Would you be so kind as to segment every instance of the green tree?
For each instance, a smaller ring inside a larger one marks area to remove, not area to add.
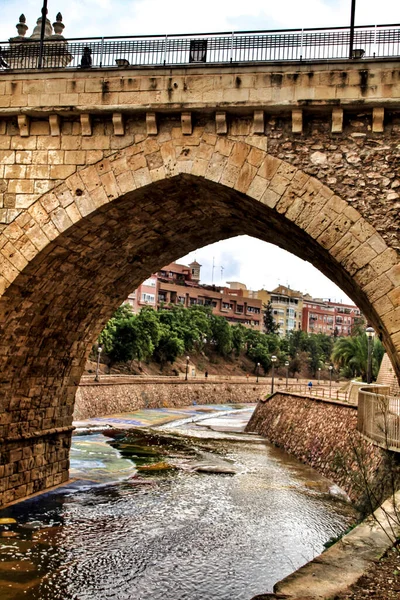
[[[267,304],[263,303],[263,319],[264,329],[266,333],[270,334],[274,334],[279,330],[279,326],[274,319],[273,314],[273,309],[272,304],[270,299]]]
[[[308,351],[309,337],[307,333],[301,330],[294,330],[289,333],[288,339],[288,352],[293,360],[299,352]]]
[[[128,320],[134,316],[131,306],[128,304],[124,304],[118,308],[108,322],[106,326],[103,330],[99,336],[98,340],[98,344],[102,346],[104,352],[108,355],[112,352],[116,331],[117,328],[120,323],[126,320]]]
[[[211,315],[211,322],[212,340],[218,353],[222,356],[227,356],[231,351],[233,346],[232,331],[231,327],[225,319],[215,315]]]
[[[167,325],[161,325],[161,334],[157,345],[153,354],[153,358],[160,364],[162,369],[167,362],[173,363],[176,359],[176,358],[184,353],[185,349],[183,340],[178,337]]]
[[[245,346],[246,334],[246,330],[244,326],[240,324],[232,327],[232,341],[233,347],[237,356],[239,356],[241,352]]]
[[[311,372],[314,378],[319,367],[321,362],[321,355],[320,348],[315,335],[309,337],[308,344],[309,358],[308,360],[309,364],[309,368]]]
[[[271,366],[271,355],[266,344],[258,343],[250,349],[249,356],[254,362],[256,367],[258,362],[266,373]]]
[[[361,377],[365,382],[367,378],[368,358],[368,339],[365,333],[354,336],[338,338],[334,346],[332,354],[332,360],[337,368],[341,369],[344,376],[349,377]],[[378,338],[374,338],[372,349],[372,375],[374,379],[377,375],[384,351],[382,344]]]

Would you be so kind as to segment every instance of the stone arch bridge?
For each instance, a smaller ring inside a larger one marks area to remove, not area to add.
[[[0,505],[66,480],[74,397],[91,345],[109,317],[130,291],[155,270],[197,247],[239,234],[247,234],[278,245],[311,262],[336,283],[357,303],[382,339],[398,376],[400,372],[400,262],[399,258],[400,156],[400,64],[398,60],[358,60],[308,64],[231,65],[214,67],[194,65],[173,68],[67,69],[0,73],[0,378]]]

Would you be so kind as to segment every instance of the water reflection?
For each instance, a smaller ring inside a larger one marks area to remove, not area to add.
[[[76,483],[59,492],[45,495],[3,511],[0,516],[16,519],[16,523],[0,523],[2,534],[16,534],[10,537],[0,537],[0,596],[2,600],[94,600],[100,598],[122,600],[249,600],[254,594],[270,591],[274,583],[322,551],[324,542],[347,527],[354,518],[353,509],[328,495],[329,482],[272,447],[254,441],[238,442],[221,437],[217,440],[196,437],[193,425],[184,430],[191,437],[177,438],[170,432],[149,436],[133,433],[123,440],[107,438],[99,434],[74,439],[73,460],[76,468],[90,478],[85,456],[95,464],[90,477],[97,483]],[[199,463],[234,466],[234,476],[198,472],[190,467]],[[175,467],[143,470],[139,467],[161,463]]]

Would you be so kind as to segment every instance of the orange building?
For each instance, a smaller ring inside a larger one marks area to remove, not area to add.
[[[158,272],[150,277],[134,292],[130,294],[126,302],[130,304],[135,312],[139,312],[143,306],[151,306],[155,309],[177,305],[188,307],[195,305],[210,307],[215,315],[223,317],[231,324],[241,324],[247,327],[262,331],[263,320],[261,300],[245,297],[246,286],[242,284],[236,288],[200,284],[200,264],[195,261],[187,266],[176,263],[172,263],[164,267]]]
[[[318,298],[314,299],[306,294],[303,298],[303,310],[302,329],[308,333],[323,333],[329,335],[342,336],[346,336],[350,335],[356,319],[360,318],[361,314],[360,310],[354,305],[335,302]]]

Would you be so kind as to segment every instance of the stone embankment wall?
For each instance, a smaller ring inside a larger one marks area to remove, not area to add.
[[[279,392],[268,399],[260,402],[248,425],[246,430],[263,435],[272,443],[294,456],[302,462],[311,466],[344,489],[361,510],[369,512],[368,493],[372,494],[374,508],[382,502],[393,490],[391,473],[396,479],[398,475],[397,457],[393,453],[380,449],[364,439],[356,429],[357,421],[357,407],[339,402],[309,398],[298,395]]]
[[[158,379],[147,379],[135,382],[123,383],[107,382],[101,383],[81,383],[77,391],[74,415],[75,420],[91,418],[98,416],[132,411],[142,408],[177,407],[188,406],[194,403],[203,404],[248,403],[257,402],[269,392],[269,385],[231,380],[206,382],[201,380],[196,381],[172,380],[160,383]]]

